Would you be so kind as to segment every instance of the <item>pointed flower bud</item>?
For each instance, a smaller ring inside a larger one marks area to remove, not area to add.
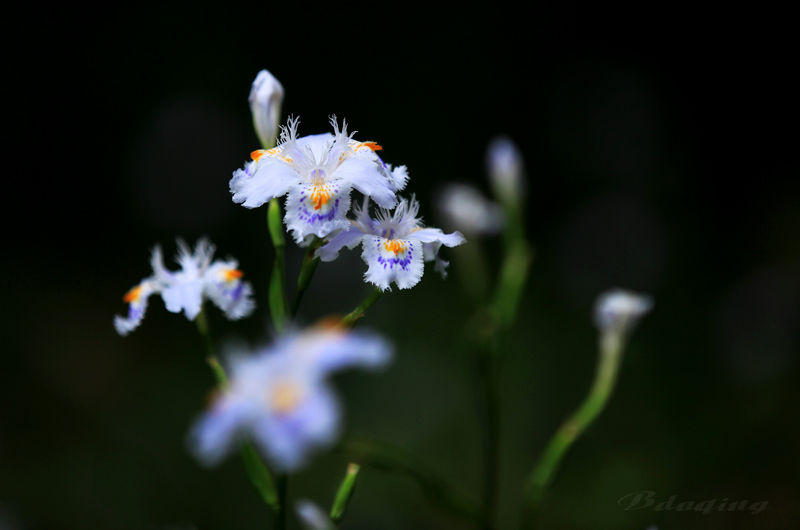
[[[612,333],[618,335],[623,335],[631,331],[641,317],[650,311],[653,306],[652,298],[646,295],[641,295],[620,289],[613,289],[603,293],[598,297],[595,307],[595,323],[603,334]]]
[[[249,100],[255,130],[264,149],[269,149],[276,146],[278,126],[284,94],[284,90],[280,82],[267,70],[261,70],[252,85]]]
[[[493,139],[489,145],[486,162],[491,186],[497,200],[506,205],[520,203],[525,192],[524,171],[522,156],[513,141],[506,137],[500,136]]]

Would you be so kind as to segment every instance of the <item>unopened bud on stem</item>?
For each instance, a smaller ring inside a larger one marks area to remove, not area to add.
[[[264,149],[270,149],[276,145],[278,126],[284,94],[284,90],[280,82],[267,70],[261,70],[252,85],[249,100],[255,130]]]
[[[487,169],[490,179],[490,183],[495,196],[504,205],[518,206],[522,201],[525,192],[524,167],[521,154],[512,140],[503,136],[494,138],[490,143],[487,154]]]

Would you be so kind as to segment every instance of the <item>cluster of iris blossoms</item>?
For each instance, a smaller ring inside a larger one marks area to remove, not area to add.
[[[314,454],[333,445],[342,436],[342,407],[329,380],[332,373],[354,367],[372,370],[386,367],[393,357],[393,345],[378,333],[352,329],[373,303],[393,285],[406,290],[420,283],[427,261],[444,279],[449,263],[440,256],[443,247],[458,247],[467,242],[462,232],[470,236],[472,243],[463,248],[461,277],[474,302],[481,326],[474,339],[490,403],[500,363],[498,354],[492,352],[497,338],[512,326],[532,254],[524,237],[523,204],[525,189],[521,156],[511,140],[499,139],[490,144],[487,167],[496,203],[466,184],[450,184],[437,202],[442,218],[456,230],[449,233],[423,224],[416,196],[403,194],[410,180],[406,166],[392,166],[377,154],[383,149],[376,141],[356,139],[345,121],[330,118],[331,132],[300,137],[299,120],[290,117],[277,136],[284,88],[266,69],[254,81],[249,98],[255,129],[264,148],[253,151],[243,168],[235,170],[228,186],[234,202],[250,209],[268,205],[268,225],[276,256],[267,304],[277,336],[273,342],[251,351],[228,352],[224,368],[217,359],[204,312],[205,301],[217,306],[229,320],[251,316],[256,308],[253,290],[235,259],[214,260],[215,246],[201,238],[192,249],[179,238],[176,271],[166,267],[161,247],[155,246],[150,259],[151,273],[124,295],[128,316],[115,316],[114,327],[123,337],[141,325],[150,296],[160,295],[167,310],[195,321],[208,350],[208,361],[217,378],[218,396],[188,431],[189,449],[203,465],[216,465],[233,451],[240,451],[251,482],[275,515],[275,528],[286,527],[286,476],[306,466]],[[374,286],[373,294],[346,317],[301,329],[294,319],[302,297],[319,262],[333,262],[345,248],[352,250],[359,246],[366,269],[363,279]],[[598,300],[595,320],[603,338],[601,362],[612,363],[602,373],[613,373],[629,330],[652,307],[650,299],[624,291],[609,291]],[[307,500],[297,503],[297,516],[306,527],[315,530],[335,528],[351,497],[359,464],[351,463],[329,515]],[[453,509],[491,529],[496,505],[496,426],[487,433],[486,487],[481,505],[452,501]],[[283,273],[284,227],[298,245],[307,249],[293,304],[286,304]],[[488,293],[491,280],[478,245],[480,238],[501,233],[505,233],[506,253],[494,295]],[[532,507],[546,484],[559,455],[546,455],[531,475]],[[405,461],[387,454],[385,445],[361,445],[360,460]],[[441,487],[441,480],[422,485],[429,491]],[[497,425],[492,416],[496,411],[489,406],[487,426]],[[456,499],[454,492],[441,492],[442,499]],[[411,473],[424,483],[428,474],[416,472]],[[278,199],[284,198],[282,221]],[[353,191],[360,193],[360,200],[352,201]]]

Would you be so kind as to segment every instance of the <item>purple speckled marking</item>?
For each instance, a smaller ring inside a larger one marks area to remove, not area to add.
[[[398,258],[396,254],[394,258],[384,258],[380,253],[381,239],[377,238],[376,237],[377,247],[379,254],[377,261],[383,265],[384,271],[388,265],[390,269],[394,269],[394,265],[399,265],[403,270],[407,270],[413,256],[413,244],[409,242],[408,250],[403,253],[404,258]]]
[[[312,225],[322,222],[335,220],[340,200],[340,197],[335,198],[333,205],[329,212],[322,214],[310,210],[306,204],[304,199],[306,190],[302,189],[300,196],[300,207],[298,215],[299,219],[307,224]],[[340,187],[334,184],[327,184],[331,191],[331,195],[335,195],[339,193]]]

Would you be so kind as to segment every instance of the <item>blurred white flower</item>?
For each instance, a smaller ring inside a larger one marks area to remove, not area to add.
[[[652,298],[646,295],[641,295],[620,289],[612,289],[601,294],[596,301],[594,317],[596,326],[604,333],[624,334],[631,331],[641,317],[652,309],[653,304]]]
[[[445,278],[448,263],[440,259],[439,251],[442,244],[451,248],[467,241],[459,231],[447,235],[439,228],[423,228],[421,218],[417,217],[419,210],[419,202],[412,196],[411,200],[402,199],[393,214],[385,209],[381,209],[375,220],[369,217],[367,197],[361,208],[355,207],[356,220],[347,222],[351,225],[327,239],[325,244],[316,251],[316,255],[323,261],[332,261],[337,258],[340,250],[346,246],[351,249],[363,242],[362,258],[369,266],[365,276],[366,281],[372,283],[382,290],[390,289],[392,281],[401,289],[411,288],[418,283],[424,272],[424,261],[436,261],[435,268]]]
[[[525,192],[524,166],[521,154],[512,140],[506,137],[500,136],[493,139],[489,144],[486,160],[490,183],[496,198],[503,204],[519,204]]]
[[[299,519],[306,530],[333,530],[335,528],[328,515],[313,502],[306,499],[301,499],[296,502],[295,507]]]
[[[284,95],[284,90],[280,82],[267,70],[262,70],[258,74],[252,85],[248,100],[250,105],[254,127],[262,146],[272,147],[276,144],[278,127],[282,103]]]
[[[292,472],[302,467],[312,452],[330,446],[338,437],[341,412],[338,400],[327,382],[329,374],[349,367],[380,368],[389,362],[392,353],[390,344],[380,336],[359,332],[348,332],[339,328],[314,329],[301,333],[290,333],[281,337],[271,346],[252,355],[232,357],[230,369],[230,384],[218,401],[196,422],[190,434],[190,449],[204,465],[218,464],[242,438],[250,438],[268,459],[272,468],[279,472]]]
[[[148,297],[156,293],[160,294],[168,311],[175,313],[183,311],[189,320],[194,320],[200,312],[204,300],[208,298],[223,311],[228,319],[235,320],[249,315],[255,307],[252,297],[252,286],[242,280],[243,273],[238,268],[238,262],[233,259],[212,261],[215,249],[207,239],[199,239],[193,253],[183,240],[178,240],[179,251],[176,260],[181,265],[181,270],[173,272],[164,267],[162,251],[158,246],[154,248],[151,259],[154,274],[130,290],[122,299],[129,304],[128,317],[116,316],[114,321],[115,327],[119,334],[124,336],[138,327],[146,311]]]
[[[503,227],[503,214],[501,206],[488,199],[476,188],[470,185],[458,183],[449,183],[439,191],[437,203],[440,214],[447,225],[469,235],[484,234],[488,235],[500,233]]]

